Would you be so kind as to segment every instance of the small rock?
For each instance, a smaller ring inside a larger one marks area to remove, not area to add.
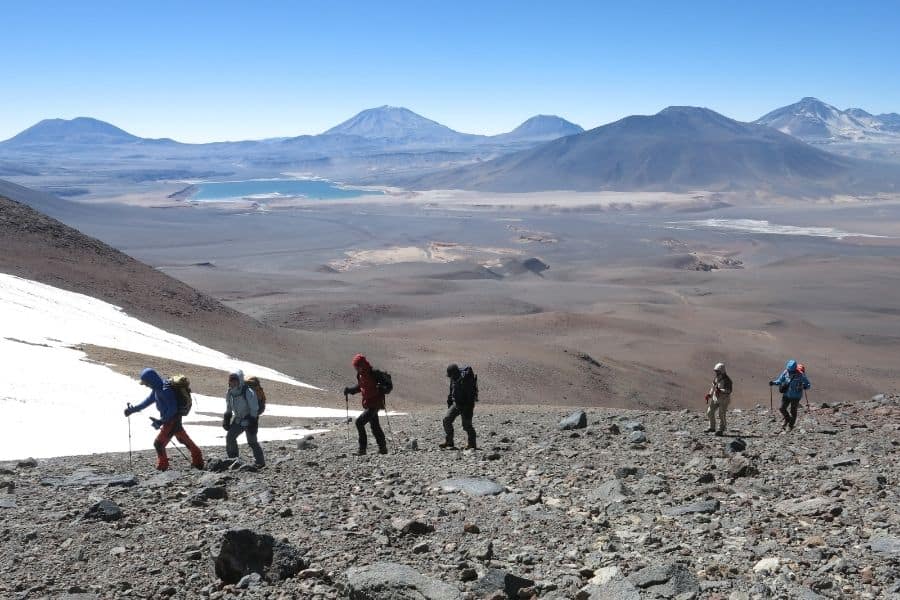
[[[431,525],[415,519],[412,519],[399,517],[392,520],[392,525],[395,530],[405,535],[424,535],[434,531],[434,527]]]
[[[199,495],[206,499],[213,500],[221,500],[227,498],[227,491],[225,487],[219,486],[210,486],[212,487],[207,487],[202,490]]]
[[[109,500],[103,500],[93,505],[84,516],[85,519],[100,520],[107,522],[115,521],[122,518],[123,512],[117,504]]]
[[[642,444],[647,442],[647,436],[642,430],[636,430],[631,432],[628,439],[629,443],[634,444]]]
[[[493,541],[487,541],[483,546],[475,550],[474,556],[478,559],[484,561],[490,561],[493,557]]]
[[[253,572],[241,578],[236,586],[240,589],[251,589],[256,588],[260,586],[262,581],[261,575],[259,573]]]
[[[293,511],[290,507],[286,507],[279,512],[279,516],[283,518],[293,517]]]
[[[587,427],[587,415],[582,409],[571,414],[559,422],[559,428],[562,430],[569,430],[585,428]]]
[[[419,445],[417,439],[410,439],[406,445],[407,450],[416,451],[419,449]]]
[[[37,460],[33,458],[28,458],[18,462],[16,466],[21,469],[28,469],[37,468],[38,464]]]
[[[474,534],[480,534],[480,529],[477,524],[471,523],[466,523],[463,528],[465,533]]]
[[[727,452],[732,454],[744,452],[747,448],[747,442],[740,438],[736,438],[726,443],[725,448]]]
[[[413,546],[412,551],[415,554],[421,554],[429,552],[430,548],[429,544],[426,542],[422,542]]]
[[[872,584],[874,580],[874,572],[871,566],[867,566],[860,570],[860,579],[863,584]]]
[[[498,483],[488,478],[474,477],[458,478],[448,479],[438,482],[437,486],[441,488],[444,492],[462,492],[468,495],[477,497],[500,494],[506,489]]]
[[[465,568],[460,571],[460,580],[464,582],[475,581],[478,577],[477,571],[473,568]]]
[[[758,561],[753,567],[753,571],[757,573],[762,572],[775,572],[780,565],[780,559],[777,557],[770,557],[768,558],[764,558]]]
[[[308,568],[303,570],[296,576],[300,579],[317,579],[322,580],[326,579],[326,575],[324,570],[320,568]]]
[[[456,587],[420,573],[409,566],[397,563],[382,562],[364,566],[351,568],[346,572],[347,588],[346,597],[370,600],[455,600],[461,597]]]
[[[689,514],[704,513],[713,513],[719,510],[720,504],[718,500],[709,500],[672,507],[663,507],[662,514],[669,516],[680,516]]]

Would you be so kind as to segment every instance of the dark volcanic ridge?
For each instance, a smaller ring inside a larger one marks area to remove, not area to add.
[[[808,195],[817,195],[843,192],[894,191],[900,188],[900,172],[894,167],[830,154],[768,127],[735,121],[708,109],[689,107],[670,107],[653,116],[634,116],[579,134],[558,139],[532,149],[510,154],[485,162],[409,179],[402,184],[417,189],[465,189],[497,192],[635,190],[662,191],[689,191],[699,189],[714,191],[753,190]]]

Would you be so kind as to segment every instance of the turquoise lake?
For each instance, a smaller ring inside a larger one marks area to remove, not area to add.
[[[201,201],[230,200],[251,197],[260,199],[301,196],[310,199],[341,199],[380,194],[381,192],[344,188],[330,181],[322,180],[274,179],[270,180],[252,180],[228,182],[213,182],[197,184],[197,189],[190,199]]]

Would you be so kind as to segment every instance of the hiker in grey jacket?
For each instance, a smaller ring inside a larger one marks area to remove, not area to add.
[[[244,373],[240,370],[236,370],[229,375],[228,390],[225,397],[227,406],[223,421],[223,428],[227,431],[226,440],[226,453],[229,458],[238,458],[239,454],[237,442],[237,437],[243,433],[246,434],[247,443],[253,452],[255,462],[257,467],[265,467],[265,458],[261,447],[257,439],[259,411],[259,404],[256,394],[244,381]]]

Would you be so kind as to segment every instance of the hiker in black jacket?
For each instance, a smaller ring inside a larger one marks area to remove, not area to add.
[[[442,448],[454,448],[454,434],[453,421],[461,415],[463,429],[467,432],[468,442],[466,449],[476,449],[476,433],[472,423],[474,408],[477,397],[477,384],[470,367],[465,367],[462,371],[456,364],[452,364],[447,367],[447,375],[450,380],[448,399],[447,397],[448,410],[443,420],[443,426],[445,433],[445,442],[438,445]],[[463,370],[467,372],[468,377],[464,378]]]

